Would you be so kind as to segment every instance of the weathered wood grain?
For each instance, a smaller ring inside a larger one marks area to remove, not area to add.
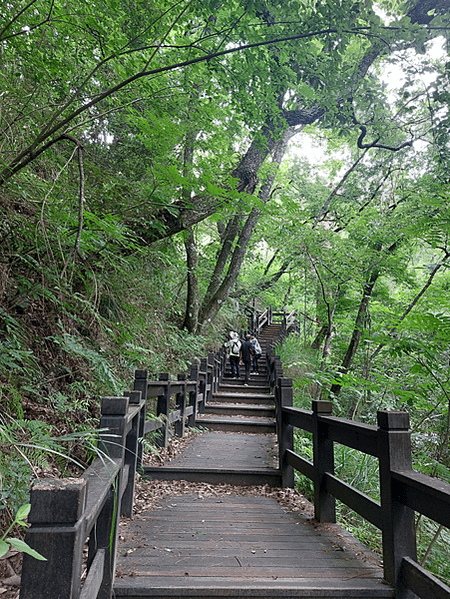
[[[393,597],[392,588],[382,583],[382,569],[376,558],[364,548],[344,534],[339,538],[326,530],[318,530],[306,514],[286,512],[273,498],[245,496],[201,497],[195,494],[166,498],[158,509],[136,518],[129,526],[119,549],[118,576],[115,586],[116,597],[194,597],[198,596],[333,597]]]

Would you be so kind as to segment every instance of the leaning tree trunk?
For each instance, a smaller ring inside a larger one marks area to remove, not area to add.
[[[206,295],[199,314],[199,328],[203,327],[206,323],[211,321],[216,315],[230,294],[231,290],[239,275],[248,245],[259,220],[261,213],[260,209],[253,209],[247,218],[241,230],[238,238],[226,273],[222,280],[221,284],[216,287],[216,292],[210,295]],[[268,201],[275,177],[288,146],[290,139],[298,132],[293,127],[284,132],[282,139],[277,143],[274,150],[272,163],[276,166],[271,172],[262,186],[259,195],[259,197],[264,204]],[[219,282],[216,279],[215,286]]]
[[[339,369],[341,374],[346,374],[352,365],[356,352],[358,348],[364,327],[364,323],[368,307],[373,291],[376,282],[379,276],[379,270],[373,270],[368,280],[365,284],[362,298],[360,302],[353,332],[346,354]],[[334,383],[330,389],[331,394],[335,396],[339,395],[343,385],[339,383]]]

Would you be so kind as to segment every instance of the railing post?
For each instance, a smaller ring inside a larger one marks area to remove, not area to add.
[[[185,432],[185,423],[186,401],[186,376],[183,372],[183,374],[178,374],[177,380],[183,382],[182,391],[176,394],[176,407],[180,412],[180,420],[175,423],[174,428],[175,435],[179,437],[183,437]]]
[[[147,397],[148,375],[148,370],[136,370],[133,389],[136,391],[140,391],[142,400],[145,400],[145,403],[142,408],[140,414],[138,436],[139,439],[143,438],[144,434],[144,430],[146,417],[146,403]],[[140,470],[142,466],[143,447],[142,443],[138,443],[137,460],[137,469]]]
[[[277,383],[278,379],[283,377],[283,369],[281,361],[280,356],[271,356],[270,365],[270,378],[269,382],[271,391],[273,392]]]
[[[208,372],[207,359],[202,357],[199,372],[199,395],[201,396],[201,400],[198,405],[197,410],[200,414],[204,413],[207,396],[207,386]]]
[[[220,381],[219,378],[220,368],[219,357],[217,352],[213,357],[212,381],[212,392],[214,393],[218,390]]]
[[[287,464],[286,455],[286,450],[294,451],[294,441],[293,426],[287,423],[283,415],[283,407],[293,407],[293,398],[292,379],[286,378],[278,378],[276,389],[277,421],[278,438],[279,446],[279,465],[282,475],[282,486],[294,488],[294,470],[292,466]]]
[[[214,371],[214,353],[209,353],[207,357],[207,372],[206,387],[206,391],[205,404],[209,402],[212,398],[212,395],[214,391],[213,387],[214,381],[213,383]]]
[[[85,479],[71,480],[62,480],[46,479],[37,483],[32,489],[30,498],[31,508],[28,520],[31,525],[26,534],[25,541],[48,560],[40,561],[24,553],[21,582],[20,599],[71,599],[79,597],[83,550],[82,528],[84,523],[81,517],[84,510],[86,498],[86,483]]]
[[[163,427],[159,430],[159,434],[156,440],[156,445],[160,447],[167,447],[169,439],[169,425],[170,403],[170,382],[168,373],[161,373],[159,377],[159,381],[163,381],[167,384],[164,385],[164,391],[162,395],[158,396],[157,401],[157,417],[161,417],[163,420]]]
[[[198,405],[199,383],[199,364],[192,364],[190,370],[190,380],[195,382],[195,388],[189,392],[189,400],[188,405],[193,407],[193,412],[188,418],[188,426],[193,428],[196,424],[197,412],[198,408],[197,403]]]
[[[219,385],[222,380],[223,380],[227,361],[227,353],[226,348],[222,347],[219,352],[220,360],[220,376]]]
[[[100,433],[102,449],[112,458],[123,458],[125,450],[125,417],[128,411],[129,401],[129,397],[103,397],[101,405],[101,410],[100,429],[108,429],[108,432],[104,432]]]
[[[140,418],[143,407],[134,417],[132,423],[132,427],[126,438],[125,455],[125,465],[129,466],[128,476],[122,498],[121,509],[121,515],[131,518],[133,513],[134,497],[135,483],[139,443],[138,440],[140,428]],[[141,392],[136,390],[124,393],[124,395],[129,398],[129,406],[141,404]]]
[[[328,401],[319,401],[315,400],[312,402],[313,418],[313,450],[315,475],[314,486],[314,498],[315,518],[320,522],[327,522],[332,523],[336,522],[335,498],[325,491],[323,481],[325,473],[329,473],[334,474],[334,453],[333,442],[327,438],[326,426],[321,422],[320,418],[324,416],[332,416],[332,402]]]
[[[402,412],[378,411],[377,416],[379,431],[378,441],[379,447],[379,466],[381,507],[383,515],[383,524],[382,537],[384,577],[386,581],[395,586],[397,599],[412,599],[416,596],[403,586],[400,575],[400,570],[403,557],[409,557],[417,561],[417,555],[414,516],[414,512],[396,500],[393,493],[391,471],[412,471],[411,440],[409,425],[409,413]]]

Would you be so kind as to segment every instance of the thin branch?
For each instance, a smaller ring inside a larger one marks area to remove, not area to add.
[[[82,148],[81,144],[76,139],[71,136],[66,135],[65,138],[73,142],[77,145],[78,163],[80,179],[79,194],[78,217],[77,233],[74,245],[67,258],[61,273],[61,278],[63,277],[67,269],[71,257],[77,254],[80,254],[80,243],[83,226],[83,220],[84,214],[83,215],[84,202],[84,185],[85,181],[84,174]]]
[[[420,291],[400,317],[395,326],[393,326],[389,332],[389,335],[393,335],[396,331],[399,325],[412,310],[423,296],[432,283],[433,279],[450,255],[450,251],[445,250],[445,254],[441,261],[434,267],[427,281]],[[376,349],[368,359],[364,369],[364,376],[366,376],[367,370],[369,365],[373,360],[381,351],[386,345],[386,343],[380,343]]]
[[[5,41],[14,37],[21,35],[26,35],[26,34],[49,21],[54,5],[54,0],[52,0],[50,8],[47,16],[43,21],[17,33],[4,37],[3,36],[5,32],[9,29],[14,22],[18,20],[20,16],[26,12],[37,0],[31,0],[31,2],[27,5],[13,17],[11,21],[8,22],[0,33],[0,40]]]
[[[349,176],[356,168],[360,162],[361,162],[368,150],[362,153],[349,169],[348,169],[339,182],[335,187],[319,211],[313,223],[312,228],[316,227],[320,220],[326,213],[332,200],[337,194],[339,190],[345,182]]]
[[[85,79],[69,100],[55,114],[43,130],[32,143],[26,148],[5,168],[0,176],[0,186],[15,174],[22,169],[49,147],[48,145],[36,150],[38,145],[62,129],[72,121],[80,114],[87,111],[93,106],[140,79],[169,72],[229,55],[251,49],[334,33],[343,33],[334,28],[329,28],[321,30],[277,38],[241,45],[169,65],[146,71],[142,70],[101,93],[75,110],[60,121],[55,123],[56,119],[73,103],[87,83],[102,66],[117,56],[112,55],[99,63]],[[367,35],[367,27],[359,27],[343,32],[358,35]]]
[[[172,31],[176,24],[182,16],[188,9],[195,0],[190,0],[184,8],[178,15],[170,25],[170,26],[165,34],[162,39],[162,44],[166,40],[170,33]],[[158,44],[154,51],[149,58],[146,63],[144,69],[147,69],[150,64],[156,55],[160,48],[160,44]]]
[[[363,144],[363,140],[367,133],[367,128],[363,125],[358,123],[361,133],[357,141],[357,147],[360,149],[370,149],[374,148],[385,149],[396,152],[406,147],[412,147],[414,139],[413,139],[398,146],[390,146],[378,143],[380,137],[376,138],[374,141],[369,144]]]

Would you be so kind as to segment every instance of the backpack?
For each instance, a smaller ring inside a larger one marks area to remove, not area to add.
[[[239,355],[240,350],[240,346],[238,341],[233,341],[230,352],[233,355]]]
[[[262,352],[261,347],[257,339],[255,339],[251,341],[252,347],[254,351],[254,353],[258,356],[260,356]]]

